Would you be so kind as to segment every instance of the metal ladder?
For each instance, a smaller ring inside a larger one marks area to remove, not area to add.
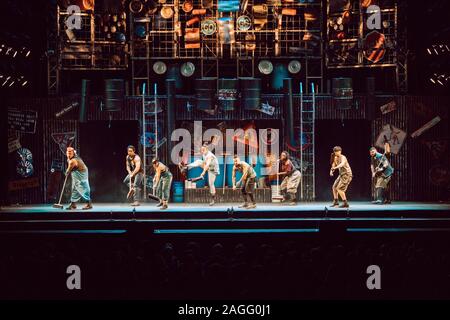
[[[142,103],[142,119],[140,124],[141,126],[141,135],[142,155],[144,170],[144,177],[143,181],[144,185],[143,189],[144,195],[144,199],[146,199],[148,183],[147,175],[151,179],[154,177],[148,173],[152,167],[152,159],[158,157],[158,149],[157,147],[159,142],[158,131],[158,114],[160,110],[157,98],[157,83],[154,84],[154,95],[152,96],[146,95],[146,86],[144,82],[143,86]],[[148,144],[147,141],[151,135],[154,139],[154,144]]]
[[[316,99],[314,83],[311,83],[311,95],[310,99],[305,99],[303,92],[303,84],[300,82],[300,132],[301,146],[300,153],[301,181],[300,196],[301,200],[311,201],[315,200],[315,120]]]

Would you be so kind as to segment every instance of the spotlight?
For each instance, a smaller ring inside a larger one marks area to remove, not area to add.
[[[263,74],[268,75],[273,72],[273,64],[268,60],[261,60],[258,65],[258,67],[259,71]]]
[[[187,62],[182,64],[180,72],[185,77],[189,77],[193,75],[195,71],[195,65],[191,62]]]

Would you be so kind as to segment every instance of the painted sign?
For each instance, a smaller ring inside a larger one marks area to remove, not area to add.
[[[391,147],[391,153],[398,154],[406,138],[407,134],[406,132],[394,126],[390,125],[385,125],[380,132],[376,141],[376,146],[380,148],[384,149],[385,142],[389,143]]]
[[[34,134],[36,130],[37,116],[38,118],[37,111],[29,110],[21,110],[10,108],[8,110],[8,128],[12,130],[19,131],[25,133],[30,133]]]

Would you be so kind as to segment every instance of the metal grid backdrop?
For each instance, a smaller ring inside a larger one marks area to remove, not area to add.
[[[385,51],[383,58],[369,60],[370,54],[366,53],[366,49],[372,49],[375,43],[371,43],[366,37],[375,31],[367,28],[366,22],[369,15],[366,12],[367,8],[361,7],[359,1],[350,1],[340,1],[346,5],[338,7],[333,7],[328,0],[327,13],[328,18],[327,25],[327,55],[326,57],[327,67],[332,68],[372,66],[387,67],[395,67],[397,62],[396,57],[399,49],[397,46],[397,29],[398,31],[397,17],[398,11],[394,1],[384,3],[381,9],[381,30],[374,30],[378,33],[384,35],[383,43]]]
[[[421,200],[432,201],[448,199],[449,185],[445,183],[445,179],[437,181],[442,183],[436,185],[436,179],[431,179],[430,170],[436,167],[441,168],[440,172],[450,172],[448,117],[448,106],[450,102],[450,98],[446,97],[384,96],[376,96],[376,108],[394,100],[397,106],[396,110],[381,116],[372,122],[372,140],[375,141],[383,125],[390,124],[408,132],[408,137],[398,155],[393,155],[392,160],[396,173],[392,182],[393,186],[393,200]],[[56,119],[55,114],[68,106],[77,96],[64,98],[36,99],[12,99],[6,102],[9,107],[35,110],[39,113],[36,134],[24,134],[21,138],[22,145],[30,149],[33,153],[35,169],[35,174],[39,179],[40,187],[18,191],[10,192],[8,198],[11,203],[43,203],[46,199],[48,178],[50,173],[52,159],[59,156],[61,152],[51,138],[51,133],[77,130],[78,137],[78,112],[74,111]],[[355,106],[357,102],[360,106],[351,110],[339,111],[334,108],[332,96],[317,96],[316,119],[366,119],[366,108],[365,97],[355,97]],[[103,112],[95,103],[96,97],[90,104],[90,108],[88,112],[88,120],[140,120],[141,114],[141,97],[127,97],[122,112]],[[410,134],[437,116],[442,120],[435,126],[417,138],[412,138]],[[197,113],[193,116],[180,113],[181,104],[177,103],[176,120],[194,120],[211,119],[208,114]],[[255,114],[236,113],[233,119],[237,120],[248,119],[258,119],[256,110]],[[277,96],[267,98],[271,101],[282,99],[282,97]],[[430,148],[430,142],[437,142],[438,147]],[[158,103],[165,106],[165,100],[162,96]],[[295,107],[295,119],[299,120],[299,113]],[[79,147],[77,139],[74,144],[82,152],[83,145]],[[298,95],[294,100],[294,105],[298,105]],[[280,119],[279,115],[271,119]],[[184,97],[176,100],[183,101]]]
[[[101,10],[98,12],[88,11],[84,11],[79,14],[81,18],[81,29],[68,30],[66,23],[69,15],[65,8],[61,8],[57,5],[57,28],[59,37],[58,48],[58,67],[63,70],[122,70],[127,68],[128,64],[128,45],[125,39],[118,40],[119,30],[125,36],[127,32],[126,15],[119,18],[120,12],[114,14],[106,13]],[[113,30],[109,25],[110,23],[115,25]],[[118,19],[126,19],[118,23]]]
[[[322,1],[317,0],[305,2],[283,1],[278,0],[266,2],[254,0],[241,1],[239,11],[223,12],[218,9],[226,2],[214,1],[207,5],[201,0],[192,0],[192,11],[184,10],[185,0],[167,0],[156,5],[155,10],[130,13],[130,42],[132,85],[134,94],[139,94],[139,89],[145,81],[149,86],[155,60],[160,60],[172,65],[175,61],[191,60],[199,71],[201,77],[220,77],[221,63],[229,70],[236,69],[235,77],[246,76],[255,77],[255,67],[262,57],[277,59],[285,63],[287,59],[298,59],[302,66],[301,74],[308,89],[310,81],[318,83],[322,89],[323,67],[322,24]],[[221,20],[229,18],[229,38],[224,40]],[[248,27],[243,27],[238,22],[243,16],[247,17]],[[206,23],[214,30],[210,33],[204,30]],[[261,9],[263,13],[264,19],[261,19]],[[166,71],[157,74],[162,76]]]

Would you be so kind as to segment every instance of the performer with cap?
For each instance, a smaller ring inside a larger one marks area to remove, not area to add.
[[[371,147],[369,152],[371,157],[371,166],[372,178],[376,179],[375,185],[376,195],[376,199],[371,203],[378,204],[382,204],[386,203],[386,197],[389,184],[392,176],[394,172],[394,169],[391,165],[386,155],[386,153],[384,154],[379,153],[375,147]],[[388,149],[386,152],[390,151]]]
[[[71,174],[72,181],[71,196],[71,204],[65,210],[73,210],[77,209],[76,203],[80,201],[80,200],[84,200],[87,204],[81,209],[86,210],[93,208],[91,200],[89,180],[88,169],[86,165],[82,159],[78,156],[76,150],[72,147],[67,147],[66,152],[67,159],[68,163],[68,167],[66,171],[66,175]]]
[[[352,180],[352,171],[348,161],[346,157],[342,153],[342,149],[340,146],[336,146],[333,148],[334,158],[332,153],[332,161],[331,165],[330,176],[333,176],[335,170],[339,170],[339,175],[335,181],[332,187],[333,198],[334,200],[332,206],[333,207],[339,206],[339,195],[343,201],[343,203],[339,208],[348,208],[349,206],[346,195],[346,191],[349,185]]]

